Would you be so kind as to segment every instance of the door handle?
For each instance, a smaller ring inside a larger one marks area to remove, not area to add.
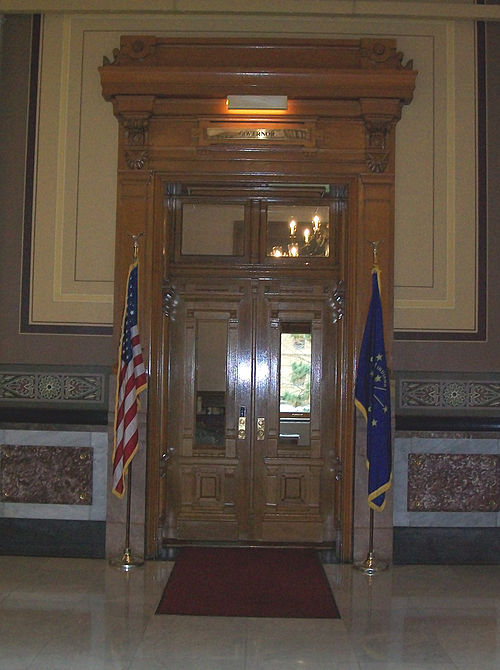
[[[258,417],[257,420],[257,438],[255,438],[259,441],[263,441],[265,438],[265,417]]]

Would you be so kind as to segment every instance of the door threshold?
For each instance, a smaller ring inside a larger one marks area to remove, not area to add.
[[[180,550],[185,547],[220,547],[243,548],[261,548],[284,549],[313,549],[318,552],[322,563],[339,563],[335,543],[322,543],[304,542],[266,541],[245,540],[233,541],[219,541],[209,540],[205,541],[197,540],[186,540],[170,539],[164,541],[160,553],[159,558],[163,560],[175,560]]]

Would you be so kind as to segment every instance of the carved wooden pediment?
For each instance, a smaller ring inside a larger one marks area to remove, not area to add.
[[[203,98],[225,98],[227,94],[284,95],[296,99],[322,99],[391,98],[408,105],[412,98],[416,74],[410,61],[403,66],[403,54],[397,51],[395,40],[366,38],[358,40],[272,41],[180,40],[150,36],[128,36],[121,37],[120,48],[114,51],[112,62],[106,57],[100,71],[104,98],[111,99],[118,95],[154,95],[158,97]]]

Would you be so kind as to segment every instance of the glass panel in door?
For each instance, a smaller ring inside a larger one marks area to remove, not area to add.
[[[310,442],[311,375],[311,341],[310,324],[297,324],[292,323],[282,326],[280,342],[280,395],[279,418],[279,444],[283,446],[308,446]]]
[[[227,322],[223,319],[198,319],[196,325],[195,354],[195,388],[196,400],[194,446],[198,448],[225,447],[225,426],[227,375]]]

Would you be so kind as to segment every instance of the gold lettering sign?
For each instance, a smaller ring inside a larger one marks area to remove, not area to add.
[[[219,128],[206,128],[207,138],[214,139],[218,141],[231,141],[262,140],[275,141],[290,140],[295,141],[299,140],[306,141],[310,140],[310,129],[284,128],[271,129],[273,128],[245,129],[238,130]]]
[[[306,146],[310,147],[314,145],[314,128],[311,123],[295,124],[245,123],[227,123],[201,122],[200,144],[205,146],[210,145],[228,143],[233,144],[274,144]]]

